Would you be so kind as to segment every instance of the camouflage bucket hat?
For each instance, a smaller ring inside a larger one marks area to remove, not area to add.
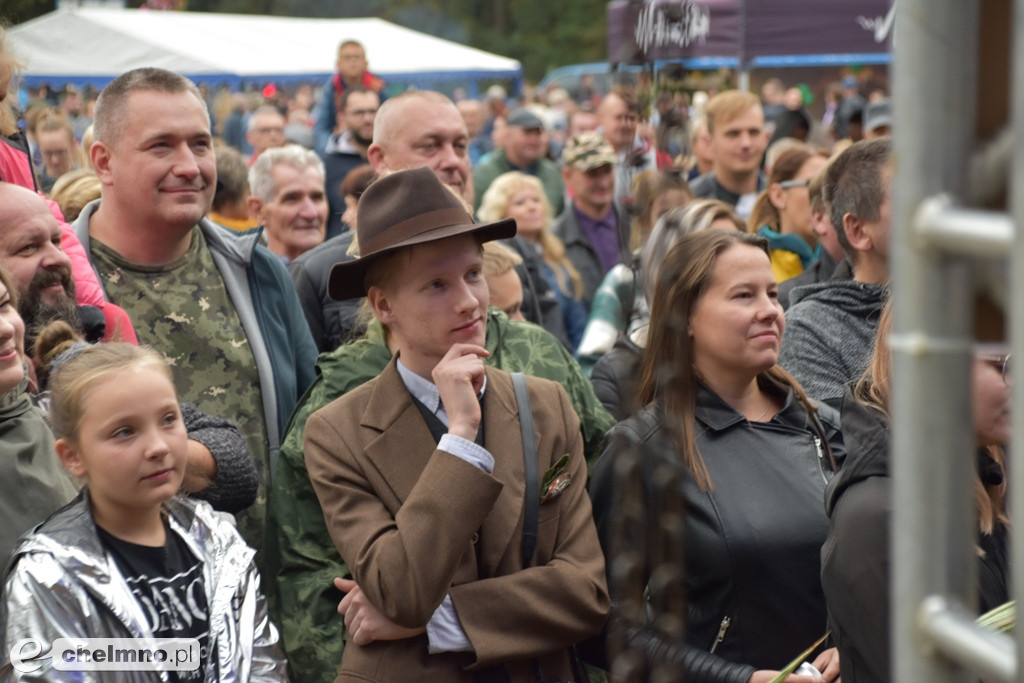
[[[584,171],[589,171],[604,165],[614,165],[616,161],[616,156],[613,148],[600,133],[592,132],[586,132],[574,137],[567,142],[563,149],[562,156],[563,164]]]

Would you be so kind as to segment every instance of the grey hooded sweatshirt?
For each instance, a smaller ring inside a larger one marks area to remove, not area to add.
[[[888,294],[888,286],[833,279],[823,282],[796,288],[791,294],[791,304],[786,313],[786,327],[778,363],[797,379],[809,395],[838,409],[848,383],[861,375],[871,356],[881,311]]]

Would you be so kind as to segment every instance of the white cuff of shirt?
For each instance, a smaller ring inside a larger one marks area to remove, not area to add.
[[[474,651],[459,620],[450,595],[447,595],[432,616],[426,626],[426,631],[428,638],[428,653],[433,654],[445,652],[459,652]]]
[[[457,457],[489,474],[493,474],[494,458],[486,449],[473,442],[453,434],[444,434],[439,441],[437,448]]]

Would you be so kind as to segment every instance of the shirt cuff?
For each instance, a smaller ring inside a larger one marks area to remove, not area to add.
[[[473,442],[453,434],[443,434],[436,447],[457,457],[489,474],[493,474],[494,458],[486,449]]]
[[[472,652],[473,649],[460,623],[450,595],[446,596],[426,625],[426,631],[428,638],[428,653],[433,654],[448,652]]]

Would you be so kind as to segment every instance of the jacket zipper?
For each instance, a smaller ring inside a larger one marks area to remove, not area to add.
[[[819,472],[822,478],[824,483],[828,484],[828,479],[825,473],[824,466],[824,454],[821,438],[815,435],[813,438],[817,454],[819,468]]]
[[[731,623],[730,617],[726,616],[722,619],[718,633],[710,649],[710,653],[714,653],[717,648],[724,639],[727,631]]]

